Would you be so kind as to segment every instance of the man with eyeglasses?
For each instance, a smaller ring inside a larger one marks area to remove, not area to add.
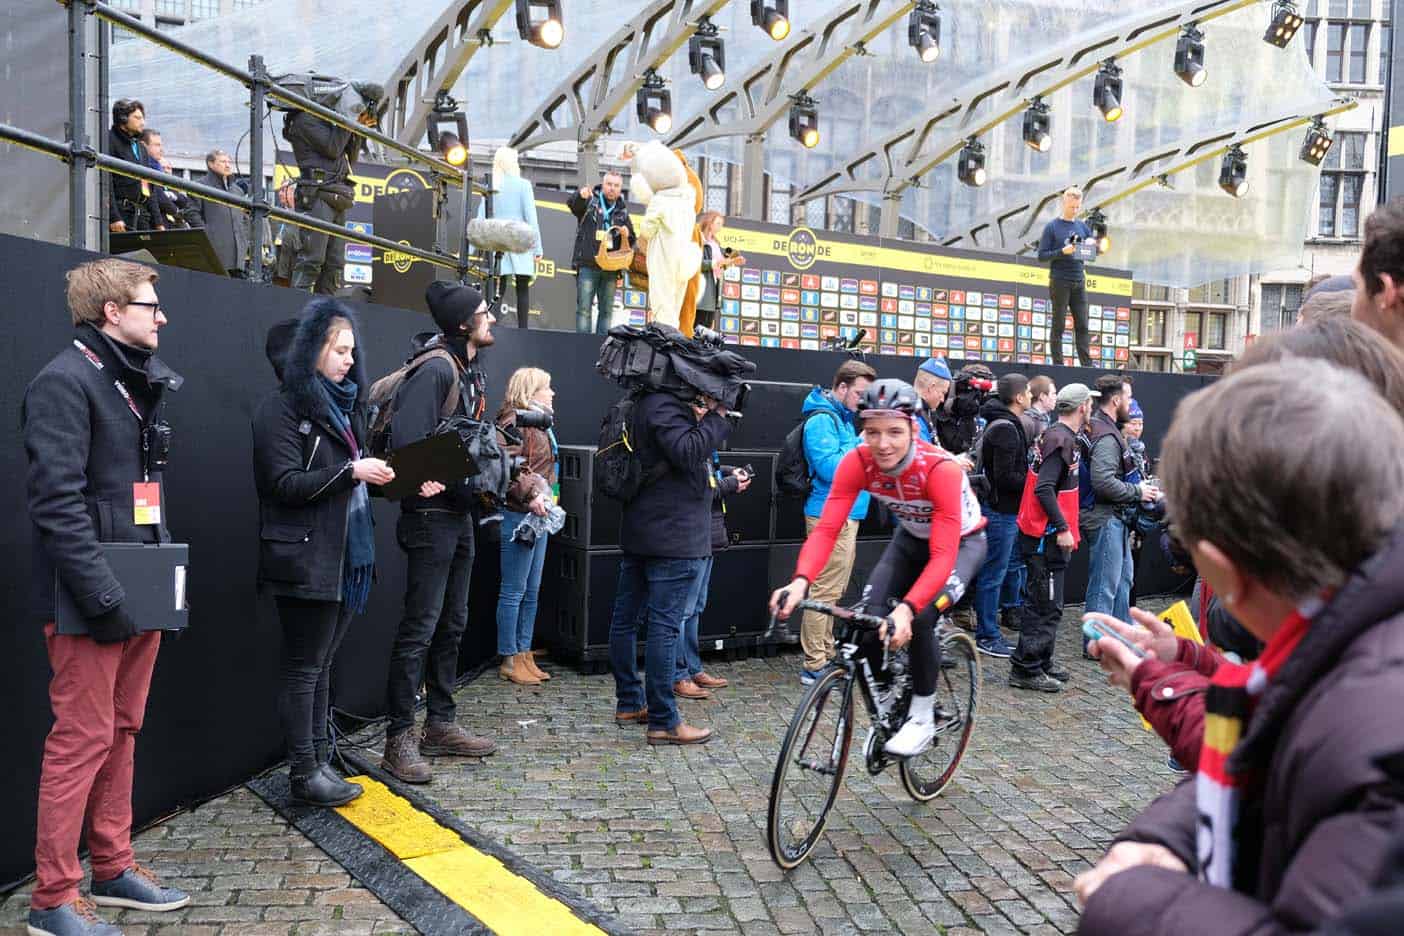
[[[136,863],[131,848],[133,755],[161,638],[159,632],[146,630],[126,610],[127,594],[101,551],[99,543],[169,543],[161,475],[170,431],[162,419],[164,393],[177,390],[183,379],[155,356],[160,330],[167,322],[154,287],[159,277],[151,267],[107,257],[80,265],[67,273],[67,300],[74,328],[67,344],[28,385],[20,414],[28,463],[27,486],[33,548],[31,620],[43,627],[52,677],[48,693],[55,722],[45,742],[39,792],[35,883],[27,932],[51,936],[117,936],[121,931],[98,917],[93,905],[168,912],[186,905],[190,898]],[[84,633],[57,633],[56,588],[63,588],[81,615]],[[92,863],[92,901],[79,896],[83,873],[78,854],[87,813],[86,840]]]

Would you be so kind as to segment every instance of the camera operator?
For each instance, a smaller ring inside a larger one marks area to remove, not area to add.
[[[707,742],[712,732],[684,724],[678,713],[673,690],[679,635],[695,602],[706,559],[711,556],[712,500],[710,457],[731,434],[725,406],[699,392],[690,402],[666,391],[648,391],[639,396],[634,409],[634,439],[645,482],[635,497],[623,506],[620,531],[621,561],[610,633],[610,658],[616,684],[616,724],[646,723],[649,744],[693,744]],[[641,684],[637,671],[637,622],[641,607],[647,615],[645,682]]]
[[[164,394],[178,389],[183,379],[155,356],[159,331],[167,322],[154,287],[159,275],[149,267],[108,257],[80,265],[67,273],[67,300],[75,330],[70,341],[27,386],[21,412],[21,426],[28,463],[29,514],[33,527],[33,617],[43,625],[52,678],[48,688],[54,723],[46,739],[39,785],[35,888],[30,899],[29,932],[115,934],[77,893],[84,874],[78,855],[86,814],[95,903],[159,911],[181,908],[190,898],[136,865],[131,846],[133,755],[162,635],[141,628],[124,607],[127,594],[98,546],[103,543],[169,543],[161,476],[169,454],[170,428],[162,419]],[[59,634],[56,622],[56,580],[86,619],[87,634]]]
[[[108,173],[110,192],[109,215],[109,230],[114,233],[157,229],[160,223],[161,212],[152,185],[144,180],[135,179],[115,173]],[[108,154],[144,167],[146,152],[140,139],[145,126],[144,105],[138,100],[120,99],[112,105],[112,124],[108,136]]]
[[[995,387],[994,373],[983,364],[968,364],[957,373],[952,389],[939,409],[935,411],[935,431],[938,444],[948,452],[957,456],[965,456],[971,449],[979,430],[978,418],[981,407]],[[969,458],[961,458],[965,470],[969,471],[973,464]]]
[[[291,144],[299,172],[295,196],[296,210],[344,228],[347,213],[354,203],[354,187],[351,180],[351,172],[363,145],[363,138],[306,112],[293,110],[285,119],[283,136]],[[341,287],[345,241],[317,231],[303,230],[292,272],[291,288],[331,295]],[[378,127],[378,113],[386,99],[380,85],[352,83],[359,101],[353,105],[351,115],[361,125],[371,128]]]
[[[474,500],[465,482],[448,487],[433,485],[434,495],[403,498],[396,536],[408,562],[404,612],[392,650],[387,685],[387,735],[382,768],[406,783],[428,783],[433,775],[422,755],[487,756],[496,750],[490,739],[471,736],[457,725],[454,695],[459,647],[467,622],[467,603],[475,549]],[[416,335],[413,347],[414,357],[439,348],[449,351],[453,363],[437,356],[414,369],[397,391],[390,431],[392,449],[420,441],[437,432],[450,390],[457,383],[460,397],[454,415],[481,420],[486,409],[485,377],[476,360],[481,349],[492,346],[494,317],[477,288],[436,281],[426,288],[426,304],[441,333]],[[414,704],[421,683],[427,687],[427,716],[422,738],[415,732]]]
[[[625,236],[631,246],[636,240],[632,221],[622,194],[623,178],[618,171],[610,170],[603,175],[601,183],[593,187],[583,187],[569,196],[567,206],[578,222],[572,257],[577,279],[577,331],[583,333],[591,332],[591,317],[597,307],[598,311],[594,321],[594,332],[603,337],[609,330],[619,272],[601,270],[597,258],[601,244],[608,241],[610,249],[619,249]]]
[[[1081,208],[1083,196],[1079,188],[1072,186],[1063,191],[1060,216],[1048,222],[1041,234],[1038,257],[1041,262],[1051,262],[1049,283],[1051,328],[1050,349],[1054,365],[1064,365],[1062,344],[1066,318],[1070,311],[1073,317],[1076,348],[1079,361],[1085,367],[1095,366],[1091,354],[1084,263],[1074,255],[1080,242],[1093,239],[1092,229],[1084,222],[1076,219]]]

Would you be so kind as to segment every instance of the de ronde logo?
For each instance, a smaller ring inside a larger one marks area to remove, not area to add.
[[[776,239],[773,246],[777,251],[785,253],[793,266],[801,270],[809,268],[817,259],[830,259],[832,250],[827,246],[821,246],[815,234],[809,228],[799,227],[792,230],[784,240]]]

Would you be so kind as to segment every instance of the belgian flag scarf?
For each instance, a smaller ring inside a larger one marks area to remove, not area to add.
[[[1252,712],[1267,686],[1306,634],[1312,616],[1321,604],[1313,603],[1313,608],[1295,611],[1267,644],[1259,659],[1242,665],[1223,661],[1213,675],[1205,696],[1206,716],[1196,784],[1196,798],[1198,814],[1197,848],[1200,877],[1208,883],[1227,888],[1233,888],[1239,819],[1244,797],[1255,797],[1261,792],[1263,765],[1255,765],[1241,772],[1230,772],[1228,765],[1232,753],[1245,734]]]

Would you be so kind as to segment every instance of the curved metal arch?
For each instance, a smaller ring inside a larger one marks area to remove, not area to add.
[[[864,51],[865,46],[913,9],[916,0],[849,0],[828,11],[817,23],[792,35],[771,54],[746,72],[735,86],[712,99],[705,108],[683,122],[667,142],[671,147],[689,147],[715,138],[735,136],[758,137],[787,115],[792,95],[813,89],[850,57]],[[721,113],[734,103],[742,110],[738,119],[726,119]]]
[[[879,192],[893,202],[937,165],[959,151],[969,137],[981,135],[1023,111],[1030,99],[1041,96],[1047,98],[1063,87],[1096,72],[1103,60],[1123,59],[1152,44],[1177,36],[1181,27],[1192,22],[1204,23],[1260,2],[1256,0],[1182,0],[1164,7],[1126,18],[959,87],[948,99],[936,102],[930,111],[901,127],[793,197],[799,202],[850,191]],[[860,171],[876,163],[883,167],[876,179],[860,179]],[[888,207],[892,228],[896,226],[896,212]]]
[[[1256,118],[1241,125],[1173,144],[1162,145],[1138,154],[1130,161],[1099,167],[1088,174],[1081,184],[1088,210],[1104,208],[1127,198],[1174,175],[1193,169],[1206,161],[1216,159],[1235,145],[1245,146],[1272,136],[1308,126],[1315,118],[1333,116],[1358,107],[1355,99],[1336,98],[1323,108],[1306,111],[1296,108],[1265,119]],[[942,245],[1026,253],[1037,247],[1027,239],[1046,208],[1061,198],[1061,187],[1024,203],[999,212],[958,233],[935,239]]]
[[[513,0],[455,0],[426,31],[384,84],[390,99],[385,121],[387,133],[399,142],[416,146],[426,133],[428,118],[438,91],[451,89],[481,46],[491,44],[490,30],[514,5]]]
[[[642,85],[645,72],[660,66],[689,40],[703,18],[716,15],[729,0],[655,0],[596,49],[583,64],[557,86],[510,139],[510,145],[524,151],[553,142],[575,139],[580,147],[583,167],[587,156],[594,156],[594,142],[612,131],[609,122],[627,105]],[[615,76],[616,67],[623,73]]]

